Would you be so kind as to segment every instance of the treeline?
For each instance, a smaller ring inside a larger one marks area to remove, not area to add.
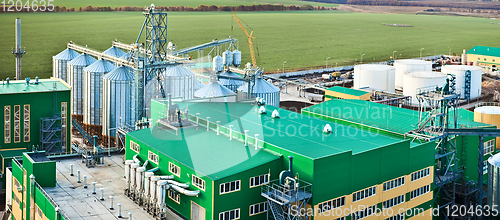
[[[387,0],[348,0],[346,4],[361,5],[386,6],[404,6],[427,7],[433,7],[454,8],[458,8],[481,9],[487,9],[500,10],[500,5],[496,4],[480,4],[476,2],[453,2],[445,1],[441,2],[437,1],[409,1]]]
[[[205,5],[200,5],[194,8],[187,6],[156,6],[156,10],[157,9],[164,11],[202,12],[219,11],[284,11],[307,10],[336,10],[336,8],[325,7],[323,6],[299,5],[301,6],[291,5],[286,6],[284,5],[260,4],[258,5],[252,5],[244,6],[246,5],[234,6],[217,6],[213,5],[209,6]],[[108,6],[99,6],[95,7],[88,5],[90,6],[80,7],[76,9],[74,7],[70,8],[66,8],[65,6],[55,6],[53,12],[92,12],[115,11],[144,11],[144,7],[130,6],[124,6],[112,8]],[[13,11],[16,12],[34,12],[28,8],[24,8],[20,11]],[[9,11],[4,10],[0,10],[0,12],[8,13]]]

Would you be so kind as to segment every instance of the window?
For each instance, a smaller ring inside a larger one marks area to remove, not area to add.
[[[353,213],[353,218],[351,219],[356,220],[362,219],[364,218],[373,215],[375,212],[376,214],[376,205],[373,205],[363,210]]]
[[[421,187],[410,192],[410,199],[412,199],[427,193],[430,191],[430,185],[426,185],[426,186]]]
[[[169,163],[169,172],[170,172],[175,175],[179,177],[180,177],[180,167],[170,162]]]
[[[423,178],[430,175],[430,168],[428,168],[418,171],[415,172],[411,174],[411,180],[412,182],[419,179]]]
[[[29,142],[30,140],[30,105],[24,105],[24,142]]]
[[[14,179],[14,184],[16,188],[15,190],[19,189],[20,187],[21,189],[21,186],[18,180],[16,179]]]
[[[495,143],[494,139],[489,141],[484,142],[484,155],[494,152],[495,148]]]
[[[480,61],[480,58],[478,56],[477,60]]]
[[[488,169],[488,165],[487,161],[483,161],[483,175],[487,174]]]
[[[223,194],[231,192],[238,191],[240,190],[240,180],[236,180],[238,181],[227,182],[229,183],[224,183],[220,184],[220,194]]]
[[[376,194],[376,186],[363,190],[353,193],[353,202],[355,202],[363,199],[366,198],[370,197]]]
[[[39,218],[43,219],[43,213],[41,209],[36,205],[36,212],[39,217]]]
[[[266,212],[268,209],[267,204],[268,206],[267,202],[264,202],[256,204],[250,206],[249,213],[250,216]]]
[[[169,189],[168,192],[168,197],[177,203],[180,204],[180,194],[177,192],[171,189]]]
[[[66,142],[67,130],[67,102],[62,102],[61,105],[61,129],[62,127],[61,134],[61,141],[62,139],[61,145],[63,149],[65,149],[67,144]]]
[[[398,214],[394,216],[384,219],[386,220],[404,220],[405,218],[405,213],[402,213]]]
[[[5,106],[4,109],[4,134],[5,134],[4,138],[4,142],[6,143],[10,143],[11,142],[10,138],[11,140],[10,121],[10,106]]]
[[[20,105],[15,105],[14,108],[14,141],[15,143],[20,142]]]
[[[485,59],[484,57],[484,61],[487,61],[486,57]]]
[[[15,199],[14,197],[15,202],[19,205],[17,206],[20,206],[20,200],[15,193],[14,195]]]
[[[253,177],[250,178],[250,187],[254,187],[266,184],[269,182],[269,176],[268,174],[264,174],[259,176]]]
[[[345,197],[340,197],[342,198],[339,198],[322,203],[318,205],[320,212],[320,213],[332,210],[336,208],[341,207],[345,205]]]
[[[335,219],[336,220],[345,220],[345,217],[343,217]]]
[[[495,62],[495,59],[493,59],[492,62]]]
[[[401,186],[405,184],[405,177],[401,177],[396,179],[383,183],[383,191],[385,191]]]
[[[204,191],[205,191],[205,181],[198,177],[194,175],[192,175],[192,184],[196,187]]]
[[[405,202],[405,194],[398,196],[391,199],[387,200],[383,202],[383,208],[385,209],[390,208],[397,205],[401,204]]]
[[[154,163],[158,165],[159,163],[159,156],[156,154],[150,151],[148,151],[148,160],[149,160]]]
[[[139,149],[139,145],[131,140],[130,143],[130,149],[135,152],[138,153],[139,153],[140,147]]]
[[[221,212],[219,215],[219,220],[230,220],[239,219],[240,217],[240,209],[238,208],[239,209],[229,210],[231,211]]]

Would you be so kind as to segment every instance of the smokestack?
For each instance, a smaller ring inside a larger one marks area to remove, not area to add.
[[[16,58],[16,79],[18,80],[22,79],[21,70],[21,58],[25,51],[21,46],[21,20],[20,18],[16,18],[15,29],[16,44],[14,49],[12,51],[12,55],[13,53]]]
[[[467,65],[467,58],[466,51],[464,48],[462,56],[462,65]]]
[[[288,159],[289,157],[289,170],[292,174],[293,176],[293,156],[289,156]]]

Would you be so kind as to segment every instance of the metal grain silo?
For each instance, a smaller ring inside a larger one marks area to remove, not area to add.
[[[200,98],[220,97],[224,96],[228,97],[229,101],[236,101],[236,96],[237,94],[224,86],[218,83],[215,77],[212,77],[210,83],[206,85],[202,88],[196,91],[194,94],[195,97]]]
[[[72,105],[72,117],[76,119],[78,122],[82,123],[83,119],[83,101],[84,97],[83,92],[83,69],[88,66],[92,64],[97,61],[93,57],[87,54],[82,54],[67,63],[68,78],[68,82],[72,89],[72,94],[73,98]]]
[[[196,91],[204,87],[206,85],[200,81],[201,80],[195,79],[194,80],[194,91]]]
[[[224,69],[224,65],[223,58],[220,56],[218,55],[213,58],[213,71],[216,72],[222,72]]]
[[[487,174],[488,178],[487,189],[487,205],[490,207],[498,207],[499,204],[500,206],[500,154],[497,154],[492,156],[488,159],[487,166]]]
[[[83,122],[85,130],[91,135],[102,135],[102,121],[101,123],[102,116],[102,92],[103,94],[102,79],[103,75],[110,72],[116,68],[111,62],[103,60],[99,60],[94,63],[83,70],[84,76],[83,91],[84,95],[83,116]]]
[[[230,71],[226,71],[222,73],[219,75],[224,77],[219,78],[219,83],[224,86],[233,91],[233,92],[237,92],[238,88],[242,85],[244,84],[243,77],[242,77],[238,74]],[[235,79],[222,78],[225,77],[230,77]],[[240,79],[242,80],[237,80]]]
[[[250,87],[251,95],[255,97],[260,97],[264,99],[267,105],[271,105],[277,107],[279,107],[280,101],[280,89],[276,87],[270,83],[265,80],[260,77],[262,76],[256,76],[256,77],[255,81],[250,83]],[[248,81],[238,88],[239,93],[240,92],[247,93],[248,95]]]
[[[233,63],[233,55],[231,51],[227,50],[223,52],[223,61],[224,65],[229,66],[231,66]]]
[[[67,77],[67,63],[75,58],[80,55],[80,54],[73,50],[68,48],[61,52],[55,56],[53,56],[53,77],[62,79],[63,81],[68,82]]]
[[[164,82],[163,87],[166,95],[167,94],[171,93],[173,97],[181,97],[184,99],[192,99],[194,94],[194,79],[195,81],[194,73],[190,70],[180,65],[178,65],[173,67],[167,68],[163,74],[162,72],[162,77]]]
[[[236,68],[237,67],[241,65],[241,52],[237,50],[235,50],[232,52],[233,56],[233,64]]]
[[[103,83],[102,122],[102,134],[105,140],[109,137],[112,140],[115,136],[116,130],[113,129],[120,127],[120,124],[124,124],[128,125],[133,124],[135,117],[133,110],[135,105],[133,96],[134,94],[134,78],[133,69],[123,66],[117,68],[106,74],[102,78]],[[111,140],[110,143],[115,142]]]
[[[113,46],[109,48],[103,52],[104,54],[119,58],[126,54],[125,52],[114,46]]]

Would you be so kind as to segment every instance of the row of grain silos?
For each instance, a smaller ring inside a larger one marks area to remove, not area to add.
[[[481,96],[481,76],[482,72],[479,67],[460,65],[448,65],[442,66],[441,72],[432,72],[432,62],[428,61],[408,59],[409,60],[396,60],[393,66],[373,64],[356,65],[354,69],[354,89],[379,90],[394,93],[396,89],[403,91],[403,95],[412,97],[411,104],[419,104],[416,95],[425,88],[430,89],[433,87],[442,87],[446,82],[447,78],[455,77],[455,86],[456,92],[460,94],[460,99],[471,99]]]

